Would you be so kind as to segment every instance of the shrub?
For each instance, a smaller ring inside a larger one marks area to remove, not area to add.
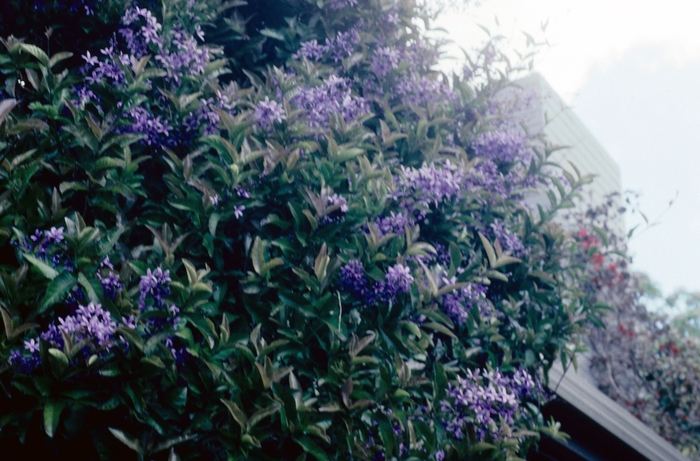
[[[496,97],[518,70],[509,68],[494,40],[469,57],[462,73],[449,77],[434,71],[441,49],[418,24],[431,22],[425,9],[411,0],[176,1],[156,10],[147,2],[96,2],[98,25],[88,31],[95,40],[61,40],[62,52],[8,36],[0,63],[5,82],[0,112],[0,252],[0,304],[5,331],[1,341],[0,445],[6,450],[58,459],[79,452],[84,459],[202,459],[504,459],[525,454],[542,432],[557,436],[557,426],[543,421],[540,411],[547,371],[557,360],[572,361],[585,325],[599,320],[601,309],[578,288],[587,268],[573,259],[578,243],[552,221],[560,209],[570,207],[585,179],[546,166],[551,148],[527,135],[509,115],[518,102]],[[533,211],[524,198],[534,188],[547,189],[551,206]]]

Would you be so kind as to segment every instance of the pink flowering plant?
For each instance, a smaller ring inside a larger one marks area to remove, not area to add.
[[[588,261],[572,258],[580,244],[552,220],[575,199],[587,178],[553,170],[546,141],[529,135],[512,116],[519,103],[498,96],[521,69],[510,67],[493,40],[469,56],[462,72],[448,77],[435,70],[441,47],[417,25],[430,22],[429,10],[414,1],[336,0],[176,1],[83,2],[74,15],[87,15],[85,34],[58,26],[40,42],[33,24],[25,41],[19,32],[3,38],[0,67],[4,80],[0,102],[0,304],[4,332],[0,337],[0,448],[55,460],[80,452],[83,459],[319,459],[458,459],[499,460],[523,458],[543,433],[557,437],[556,425],[542,419],[547,372],[557,360],[571,361],[579,347],[579,334],[601,316],[601,307],[580,289],[588,274]],[[531,207],[526,198],[535,189],[548,191],[549,207]]]
[[[693,309],[697,295],[679,291],[664,300],[647,277],[634,271],[627,253],[627,240],[640,226],[635,227],[626,235],[622,234],[619,225],[622,213],[635,214],[638,207],[633,193],[621,197],[614,194],[582,211],[573,212],[568,218],[578,244],[573,260],[586,265],[589,274],[580,286],[592,302],[605,303],[610,308],[601,319],[605,328],[592,329],[585,339],[589,348],[590,371],[602,391],[669,442],[690,459],[699,459],[700,434],[698,430],[700,404],[698,384],[700,375],[700,364],[698,360],[697,309]],[[671,318],[664,314],[664,308],[678,308],[677,303],[687,307]]]

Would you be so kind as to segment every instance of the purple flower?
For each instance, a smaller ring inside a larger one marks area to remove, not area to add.
[[[85,55],[81,55],[81,57],[85,60],[87,65],[89,65],[94,66],[98,64],[98,58],[95,56],[91,56],[90,51],[87,51]]]
[[[122,283],[121,283],[119,274],[111,272],[105,277],[102,276],[99,271],[96,274],[96,275],[102,285],[104,297],[108,299],[115,299],[117,293],[122,291],[123,287]]]
[[[438,450],[435,454],[435,461],[443,461],[445,457],[445,454],[443,450]]]
[[[291,101],[305,111],[309,124],[314,127],[328,127],[329,117],[334,114],[341,116],[345,122],[349,123],[360,115],[368,111],[368,105],[364,98],[352,95],[349,80],[332,74],[323,84],[317,87],[301,87],[298,94]]]
[[[483,285],[475,283],[470,283],[466,286],[442,296],[441,304],[446,314],[457,324],[463,324],[467,319],[473,307],[478,309],[479,316],[489,318],[494,311],[492,307],[486,298],[487,287]],[[450,285],[456,283],[456,278],[443,280],[444,285]]]
[[[509,377],[498,370],[487,371],[482,374],[480,369],[473,372],[469,370],[464,379],[458,376],[456,385],[450,384],[447,391],[448,399],[440,403],[442,411],[449,413],[450,417],[443,421],[445,427],[455,438],[460,439],[463,435],[467,425],[473,425],[479,438],[483,439],[487,434],[495,438],[500,437],[500,432],[495,424],[502,419],[507,424],[512,426],[519,407],[518,397],[529,396],[535,385],[531,375],[522,368]]]
[[[299,51],[293,55],[293,59],[297,59],[304,58],[315,61],[320,61],[323,57],[326,51],[328,51],[328,47],[324,45],[319,44],[316,39],[310,41],[302,42]]]
[[[140,291],[139,308],[142,312],[147,308],[146,301],[149,294],[152,297],[155,307],[160,308],[164,306],[164,298],[169,295],[170,291],[169,286],[170,279],[169,270],[164,271],[160,268],[156,268],[153,272],[149,268],[146,275],[142,276],[139,286]]]
[[[520,162],[527,165],[532,156],[532,152],[525,148],[527,142],[527,138],[523,132],[519,130],[507,130],[505,131],[489,131],[482,133],[472,142],[471,146],[477,156],[500,162]]]
[[[129,317],[122,317],[122,323],[127,327],[131,329],[136,329],[137,325],[134,315],[130,315]]]
[[[64,239],[63,233],[64,231],[64,227],[55,228],[57,227],[51,227],[51,229],[45,232],[47,240],[51,243],[61,243]]]
[[[100,304],[90,303],[86,306],[79,305],[74,315],[69,315],[58,319],[58,326],[54,323],[50,324],[46,331],[42,332],[39,337],[48,343],[51,347],[63,349],[64,345],[63,334],[69,336],[74,344],[83,344],[83,348],[88,346],[109,349],[116,333],[117,324],[113,321],[109,312],[103,309]],[[32,358],[27,359],[18,351],[12,351],[11,360],[25,372],[31,372],[39,362],[39,341],[31,339],[24,342],[24,348],[32,354]]]
[[[523,244],[515,234],[505,227],[505,222],[496,219],[490,226],[493,235],[498,241],[504,251],[509,254],[515,256],[522,256],[525,252],[525,248]]]
[[[335,63],[340,62],[347,57],[351,56],[354,51],[355,47],[359,42],[359,33],[357,29],[353,28],[345,32],[338,32],[334,39],[326,38],[326,49],[331,52],[331,57]],[[357,1],[355,0],[344,0],[347,1]]]
[[[14,369],[20,373],[26,374],[30,374],[38,368],[40,364],[40,360],[38,352],[34,352],[28,357],[24,356],[20,350],[12,350],[9,357],[8,361],[14,368]]]
[[[408,75],[398,80],[393,88],[393,100],[425,107],[434,104],[440,105],[450,101],[456,101],[456,96],[447,83],[424,76],[416,77]]]
[[[243,214],[244,209],[245,211],[245,206],[241,205],[236,205],[234,208],[234,216],[238,219],[242,218]]]
[[[400,264],[396,264],[388,269],[386,279],[387,285],[392,285],[392,291],[397,294],[403,294],[408,292],[414,280],[409,268],[405,265]]]
[[[379,217],[375,221],[380,237],[393,233],[399,235],[404,235],[406,226],[413,227],[413,219],[408,217],[404,212],[395,213],[392,211],[389,216]]]
[[[146,144],[150,145],[167,144],[166,139],[172,129],[167,120],[165,120],[160,116],[149,113],[145,108],[138,106],[129,110],[126,115],[132,120],[132,124],[126,129],[127,133],[142,134],[146,136],[145,139]]]
[[[369,283],[364,272],[364,269],[361,262],[357,260],[352,260],[340,269],[340,281],[342,290],[352,293],[360,299],[363,300],[368,292],[368,288]]]
[[[280,123],[284,120],[286,120],[286,116],[283,107],[277,102],[266,97],[265,101],[261,101],[255,108],[254,114],[253,116],[258,125],[263,129],[269,131],[272,127],[274,123]]]
[[[397,69],[400,61],[400,54],[396,48],[392,47],[379,47],[375,52],[372,61],[372,68],[377,77],[382,78],[388,74],[393,69]]]
[[[39,341],[33,338],[32,339],[26,340],[24,342],[24,348],[32,354],[34,353],[38,353],[40,349],[40,346]]]
[[[412,214],[417,219],[423,219],[431,205],[438,205],[443,202],[459,196],[465,179],[463,171],[448,161],[439,165],[434,164],[426,165],[418,169],[401,166],[402,173],[396,180],[395,189],[392,195],[408,213]]]
[[[414,280],[409,268],[405,265],[401,264],[396,264],[388,269],[386,276],[384,281],[372,283],[367,279],[362,264],[356,260],[352,260],[340,269],[340,277],[341,289],[352,294],[365,305],[372,305],[378,302],[385,303],[395,302],[397,296],[408,293],[410,287]]]
[[[102,285],[104,297],[110,299],[116,299],[116,293],[122,291],[123,287],[122,283],[121,283],[119,274],[115,274],[113,271],[114,267],[107,256],[100,264],[96,275]],[[105,268],[110,269],[107,275],[103,277],[101,269]]]

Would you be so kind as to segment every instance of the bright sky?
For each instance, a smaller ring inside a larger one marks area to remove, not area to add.
[[[623,188],[642,192],[641,208],[651,220],[662,214],[678,191],[678,198],[669,211],[660,218],[660,224],[632,239],[630,245],[635,267],[651,276],[667,294],[679,287],[700,292],[700,278],[697,274],[700,266],[700,92],[700,0],[482,0],[480,7],[471,6],[461,13],[450,12],[437,24],[448,30],[450,39],[463,48],[470,49],[486,36],[475,24],[481,24],[506,38],[505,47],[523,49],[525,40],[522,31],[547,40],[551,45],[540,53],[535,67],[577,114],[621,167]],[[541,25],[548,21],[546,32],[542,33]],[[459,52],[452,48],[451,55],[460,56]]]

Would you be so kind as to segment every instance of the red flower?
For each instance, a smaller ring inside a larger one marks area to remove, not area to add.
[[[603,264],[604,260],[605,260],[604,256],[600,253],[596,253],[591,256],[591,260],[594,264],[599,265]]]

